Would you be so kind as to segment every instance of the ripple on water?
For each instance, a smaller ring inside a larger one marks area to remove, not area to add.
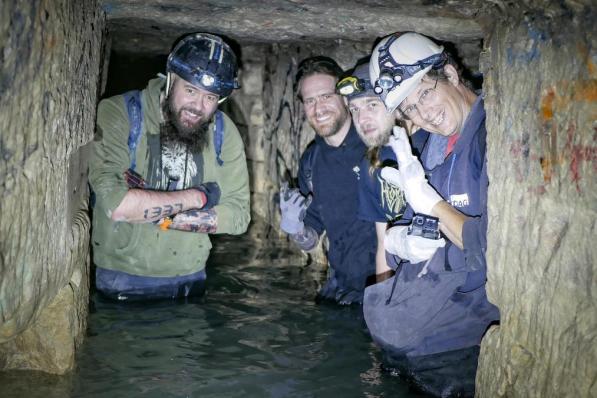
[[[91,298],[95,308],[89,319],[89,334],[78,356],[78,368],[69,381],[70,389],[52,390],[51,383],[43,382],[44,398],[56,396],[89,397],[275,397],[420,397],[397,378],[381,371],[380,356],[367,334],[360,308],[329,305],[315,305],[314,298],[322,274],[304,266],[302,257],[287,247],[257,247],[248,238],[226,238],[216,240],[207,270],[208,282],[205,298],[185,302],[121,303],[107,301],[96,295]],[[42,396],[33,391],[27,391],[28,396]]]

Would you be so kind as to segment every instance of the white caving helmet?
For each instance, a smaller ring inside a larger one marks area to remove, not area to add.
[[[428,38],[420,34],[412,32],[395,33],[382,39],[372,52],[369,67],[370,78],[375,91],[382,99],[388,111],[393,112],[407,96],[411,94],[423,77],[431,68],[438,69],[443,67],[447,59],[443,46],[438,45]]]

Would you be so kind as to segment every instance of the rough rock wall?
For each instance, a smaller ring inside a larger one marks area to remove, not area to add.
[[[71,0],[4,0],[0,5],[0,310],[0,368],[38,369],[53,373],[63,373],[73,367],[75,349],[81,342],[86,323],[88,296],[89,252],[88,248],[89,220],[87,213],[86,157],[84,147],[93,137],[104,16],[94,0],[79,1]]]
[[[490,185],[489,189],[488,280],[488,298],[501,309],[501,326],[492,328],[484,338],[477,379],[477,392],[479,397],[597,397],[597,247],[595,243],[597,216],[597,40],[596,14],[594,6],[581,7],[580,2],[566,2],[578,8],[560,8],[564,1],[539,11],[513,14],[498,22],[489,37],[481,67],[485,75]]]

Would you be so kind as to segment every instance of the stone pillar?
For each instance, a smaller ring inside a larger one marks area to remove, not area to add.
[[[596,370],[597,366],[597,243],[597,79],[597,14],[593,5],[582,6],[580,2],[553,2],[541,10],[513,12],[495,25],[488,38],[481,68],[484,72],[487,115],[489,187],[488,278],[487,288],[489,299],[501,309],[501,326],[490,329],[483,342],[477,380],[478,397],[582,397],[597,396]]]
[[[76,347],[81,343],[86,325],[88,298],[89,251],[89,219],[87,212],[86,152],[83,146],[93,139],[104,16],[95,0],[76,1],[72,0],[4,0],[0,8],[0,237],[0,369],[32,369],[55,373],[63,373],[73,368]]]

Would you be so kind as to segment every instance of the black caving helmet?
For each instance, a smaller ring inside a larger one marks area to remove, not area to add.
[[[231,94],[233,90],[240,88],[237,77],[237,64],[235,55],[229,46],[218,36],[206,33],[194,33],[185,37],[177,44],[168,57],[167,63],[168,81],[167,86],[170,90],[171,78],[170,73],[174,73],[190,83],[217,95],[223,100]]]

